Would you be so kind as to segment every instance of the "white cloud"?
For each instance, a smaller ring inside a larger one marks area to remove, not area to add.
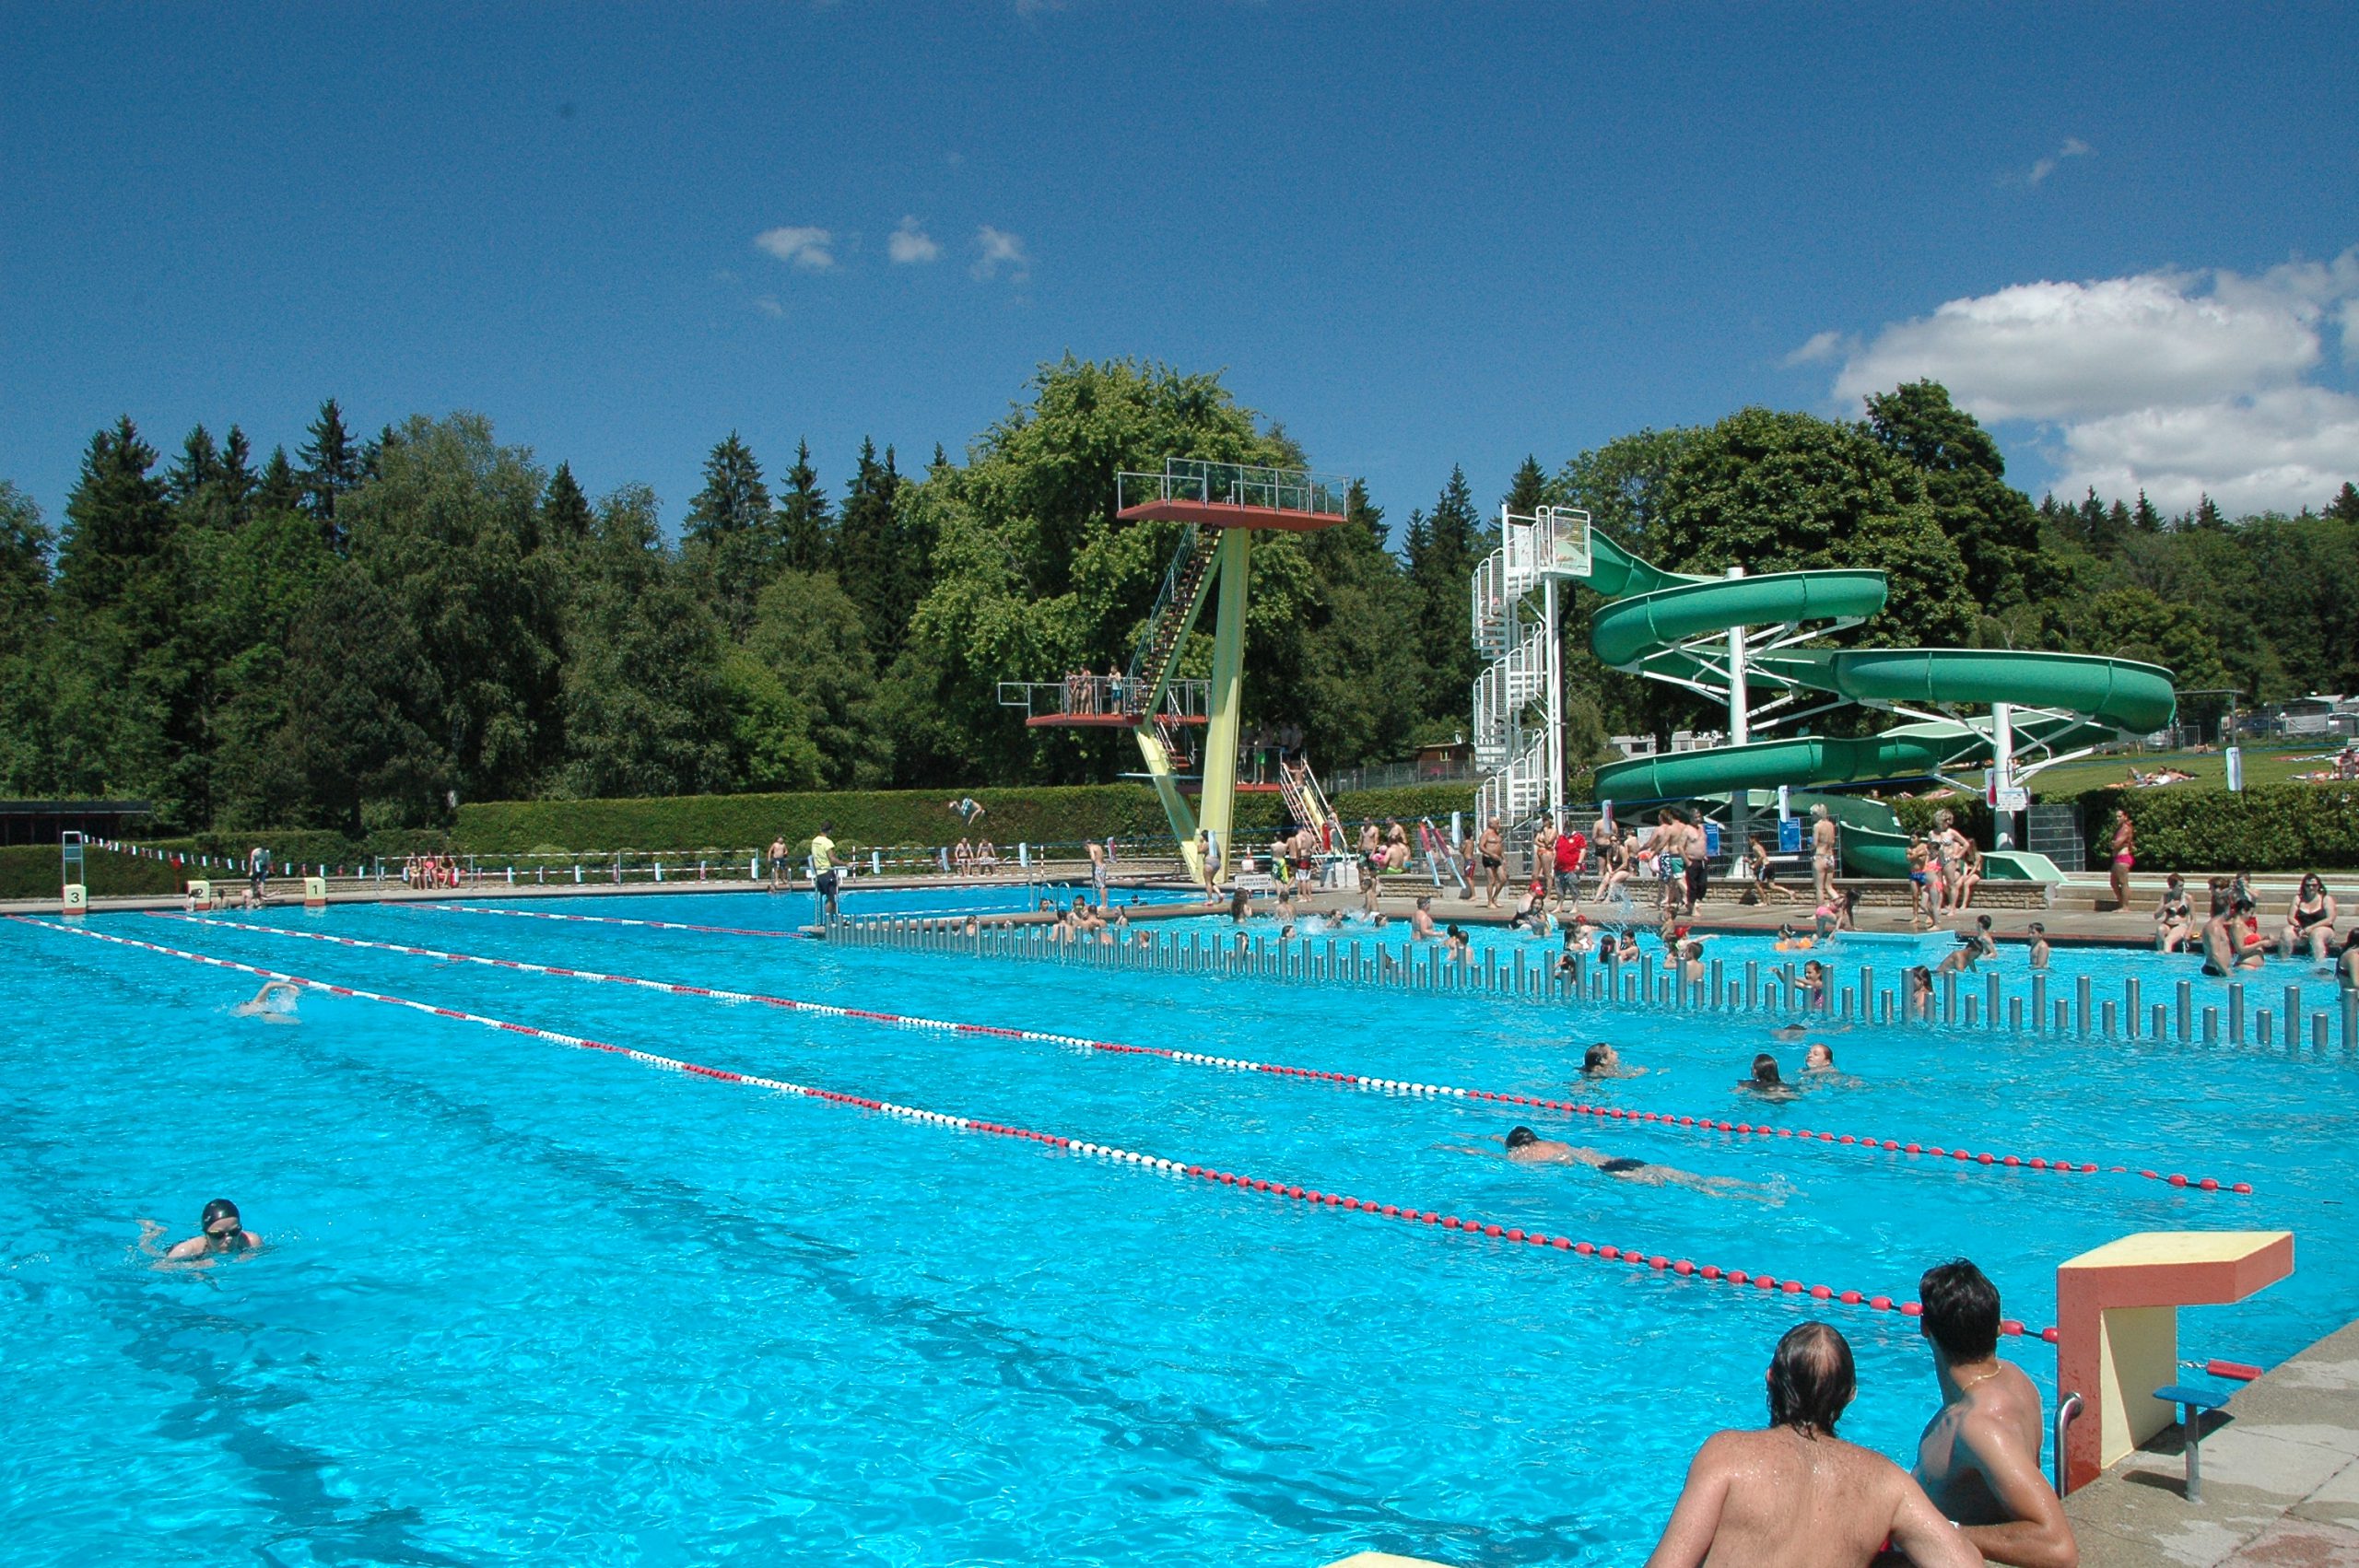
[[[760,249],[780,260],[806,270],[822,271],[833,268],[836,263],[832,249],[834,237],[830,230],[821,228],[791,226],[773,228],[757,235],[753,242]]]
[[[2315,386],[2292,386],[2202,404],[2144,408],[2066,427],[2058,490],[2075,497],[2088,487],[2109,498],[2144,490],[2156,506],[2169,512],[2190,510],[2206,493],[2228,514],[2324,505],[2346,480],[2359,479],[2359,397]]]
[[[940,256],[940,245],[920,228],[918,218],[907,216],[888,239],[887,247],[890,259],[895,263],[910,264],[932,263]]]
[[[1021,283],[1028,277],[1029,260],[1019,237],[986,225],[979,229],[976,240],[980,256],[971,270],[975,277],[987,279],[997,276],[1004,267],[1010,281]]]
[[[2036,160],[2028,171],[2026,182],[2036,186],[2043,182],[2064,159],[2092,156],[2093,150],[2085,142],[2077,137],[2068,137],[2055,154]]]
[[[754,306],[763,314],[773,319],[782,319],[786,314],[785,308],[773,297],[765,295],[755,297]]]
[[[1847,334],[1832,330],[1826,330],[1814,334],[1780,362],[1786,368],[1836,358],[1846,355],[1856,347],[1856,342]]]
[[[1796,350],[1789,364],[1841,356],[1833,391],[1845,403],[1921,378],[1942,382],[1959,404],[1987,422],[2033,421],[2058,459],[2060,490],[2124,497],[2142,487],[2160,507],[2183,509],[2206,492],[2229,511],[2320,505],[2344,479],[2359,476],[2359,399],[2311,379],[2327,360],[2326,333],[2339,333],[2344,360],[2353,357],[2359,314],[2359,246],[2329,263],[2290,263],[2254,277],[2225,271],[2164,271],[2081,282],[2033,282],[1942,304],[1929,316],[1888,325],[1861,344],[1821,332]]]

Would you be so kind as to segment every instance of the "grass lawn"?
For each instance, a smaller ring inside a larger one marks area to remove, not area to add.
[[[2137,752],[2095,756],[2058,766],[2036,775],[2031,785],[2035,800],[2068,799],[2090,789],[2126,784],[2130,766],[2148,773],[2167,766],[2193,775],[2192,781],[2165,787],[2176,791],[2225,789],[2224,760],[2218,752]],[[2285,783],[2294,775],[2325,766],[2318,757],[2331,758],[2341,742],[2339,737],[2319,737],[2294,746],[2272,745],[2267,751],[2248,746],[2243,752],[2245,783],[2252,786]]]

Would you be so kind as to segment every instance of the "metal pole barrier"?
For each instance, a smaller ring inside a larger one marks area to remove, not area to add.
[[[2271,1048],[2273,1043],[2273,1019],[2271,1010],[2262,1007],[2257,1011],[2254,1020],[2257,1043],[2263,1049]],[[2298,1035],[2289,1036],[2298,1044]]]
[[[2150,1037],[2158,1042],[2167,1040],[2169,1012],[2165,1003],[2154,1003],[2152,1010]]]
[[[2107,1040],[2116,1037],[2118,1024],[2117,1003],[2111,1000],[2106,1000],[2102,1005],[2102,1034]]]
[[[1724,961],[1716,957],[1709,962],[1709,977],[1710,995],[1715,1007],[1719,1007],[1726,994],[1724,973]]]
[[[2202,1012],[2203,1042],[2206,1046],[2218,1044],[2219,1009],[2215,1006],[2206,1006]]]
[[[1749,1011],[1757,1010],[1759,987],[1759,964],[1757,960],[1747,959],[1745,967],[1744,983],[1745,1008]]]
[[[2087,976],[2078,977],[2075,985],[2078,1024],[2078,1032],[2084,1039],[2090,1032],[2091,1017],[2091,980]]]
[[[2011,1032],[2019,1035],[2024,1032],[2024,999],[2020,997],[2008,998],[2008,1027]]]
[[[2140,982],[2134,975],[2125,980],[2123,1010],[2127,1037],[2135,1039],[2138,1036],[2141,1016]]]
[[[2180,1043],[2188,1043],[2191,1037],[2190,1032],[2192,1001],[2192,983],[2181,979],[2176,987],[2177,1031]]]
[[[1957,974],[1954,970],[1942,975],[1942,1021],[1945,1025],[1954,1024],[1957,1022],[1958,1000]]]
[[[2244,1044],[2245,1003],[2245,988],[2242,982],[2232,982],[2228,988],[2229,1040],[2232,1045]]]
[[[2001,989],[2000,977],[1996,973],[1986,976],[1985,997],[1985,1016],[1989,1026],[1995,1029],[2000,1024]]]
[[[2029,1009],[2033,1030],[2036,1034],[2045,1028],[2047,1016],[2046,993],[2046,975],[2035,973],[2031,979],[2031,998]]]
[[[2054,1033],[2060,1036],[2066,1035],[2070,1030],[2070,1003],[2062,999],[2058,999],[2055,1003],[2055,1017]]]

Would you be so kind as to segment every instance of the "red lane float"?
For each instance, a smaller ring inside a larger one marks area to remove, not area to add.
[[[417,907],[441,912],[453,912],[589,923],[598,923],[651,929],[796,940],[812,940],[800,931],[736,928],[626,918],[445,904],[427,906],[395,906],[402,907]]]
[[[1636,1247],[1618,1247],[1533,1231],[1307,1188],[1061,1135],[719,1068],[585,1037],[82,928],[12,915],[18,923],[286,983],[335,996],[372,1001],[628,1059],[651,1067],[729,1083],[763,1088],[831,1106],[874,1111],[915,1123],[1000,1136],[1293,1201],[1474,1235],[1591,1260],[1618,1261],[1655,1272],[1742,1286],[1749,1282],[1763,1293],[1809,1294],[1813,1300],[1917,1316],[1918,1304],[1846,1290],[1678,1260]]]
[[[1879,1138],[1872,1134],[1847,1134],[1611,1106],[1449,1085],[1410,1082],[1022,1029],[884,1013],[769,995],[693,986],[245,922],[150,912],[156,918],[259,933],[602,982],[620,983],[681,995],[694,995],[910,1027],[1041,1042],[1111,1055],[1151,1057],[1182,1063],[1255,1072],[1373,1092],[1410,1094],[1498,1103],[1567,1115],[1619,1120],[1693,1132],[1782,1139],[1871,1153],[1894,1153],[1938,1159],[1975,1171],[2037,1171],[2069,1175],[2129,1174],[2128,1167],[2037,1156],[2001,1155]],[[2189,1191],[2252,1193],[2250,1183],[2224,1184],[2209,1176],[2196,1183],[2180,1175],[2165,1178],[2148,1169],[2135,1174]],[[602,920],[603,917],[553,915],[525,911],[485,910],[549,919]]]

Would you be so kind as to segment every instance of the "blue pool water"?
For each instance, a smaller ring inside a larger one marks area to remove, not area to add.
[[[0,1446],[0,1535],[18,1562],[404,1562],[761,1561],[1312,1564],[1370,1548],[1468,1563],[1639,1562],[1705,1433],[1762,1419],[1761,1367],[1780,1331],[1817,1313],[1851,1337],[1862,1387],[1845,1434],[1905,1457],[1934,1397],[1925,1353],[1906,1320],[1285,1202],[1076,1155],[714,1082],[355,999],[306,995],[295,1027],[232,1016],[254,978],[23,924],[4,923],[0,989],[11,1070],[0,1093],[0,1167],[17,1218],[0,1255],[14,1376]],[[1583,1043],[1608,1035],[1648,1073],[1584,1093],[1627,1106],[2173,1167],[2256,1185],[2250,1198],[2191,1194],[2127,1176],[2057,1176],[1521,1113],[1545,1134],[1777,1188],[1778,1207],[1461,1153],[1510,1123],[1503,1109],[989,1037],[956,1036],[146,917],[100,917],[88,928],[736,1069],[1426,1208],[1906,1298],[1925,1265],[1965,1252],[1993,1273],[2013,1317],[2052,1323],[2055,1261],[2131,1229],[2291,1227],[2305,1265],[2249,1304],[2186,1316],[2188,1352],[2271,1363],[2359,1313],[2359,1285],[2345,1276],[2359,1077],[2341,1057],[1861,1029],[1835,1037],[1852,1086],[1765,1108],[1730,1087],[1766,1035],[1759,1022],[854,949],[802,942],[370,906],[254,919],[257,924],[1427,1082],[1567,1094]],[[158,1273],[132,1245],[147,1215],[185,1235],[215,1195],[235,1196],[269,1252],[203,1272]],[[802,900],[717,895],[535,903],[532,907],[747,927],[792,926]],[[2052,1389],[2053,1352],[2016,1340],[2011,1353]]]

